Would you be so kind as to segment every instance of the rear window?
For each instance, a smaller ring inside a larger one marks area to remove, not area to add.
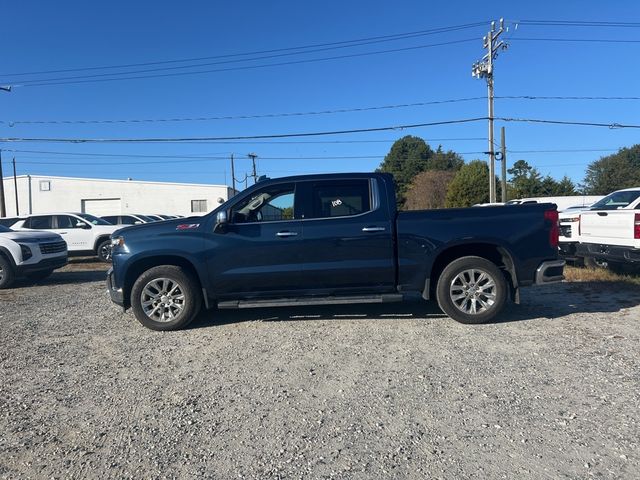
[[[28,219],[25,223],[25,228],[34,229],[52,229],[52,216],[38,216],[36,217],[32,217]]]
[[[621,191],[619,192],[615,192],[605,197],[593,205],[590,209],[593,210],[613,210],[626,207],[628,206],[640,197],[640,191]]]
[[[330,218],[357,215],[366,212],[370,210],[370,200],[369,181],[365,179],[341,182],[319,183],[313,186],[312,193],[313,218]]]

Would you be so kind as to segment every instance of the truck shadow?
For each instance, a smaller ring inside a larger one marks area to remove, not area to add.
[[[19,278],[11,288],[13,289],[17,289],[35,286],[51,286],[58,285],[79,284],[97,282],[106,282],[106,269],[102,270],[85,270],[63,271],[56,271],[49,277],[45,279],[37,281],[33,281],[23,278]]]
[[[606,282],[585,282],[581,283],[567,283],[522,289],[521,305],[509,305],[500,317],[491,323],[499,324],[533,320],[555,320],[575,314],[592,313],[611,313],[640,305],[640,288],[629,284]],[[422,320],[447,318],[434,301],[409,301],[404,303],[319,306],[305,306],[233,310],[214,310],[204,311],[188,328],[203,328],[212,326],[253,321],[328,320],[368,320],[413,319]]]

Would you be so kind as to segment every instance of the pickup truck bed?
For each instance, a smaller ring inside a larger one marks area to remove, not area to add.
[[[397,213],[393,178],[386,174],[357,173],[289,177],[259,182],[204,217],[135,226],[113,233],[113,266],[108,275],[108,287],[114,302],[126,308],[132,307],[139,322],[152,329],[169,330],[182,327],[194,318],[203,302],[207,307],[234,308],[303,304],[401,301],[404,297],[420,295],[425,299],[436,299],[448,316],[465,323],[482,323],[497,317],[508,298],[518,302],[520,286],[561,281],[564,262],[558,259],[558,216],[553,204],[404,212]]]

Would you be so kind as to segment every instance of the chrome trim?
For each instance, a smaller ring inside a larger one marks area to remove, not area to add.
[[[539,285],[560,282],[565,279],[564,275],[556,275],[550,277],[546,275],[547,270],[553,268],[562,267],[567,263],[563,260],[555,260],[553,261],[548,261],[542,262],[538,268],[536,269],[535,284]]]
[[[362,228],[363,233],[364,232],[377,232],[384,231],[387,229],[384,227],[366,227]]]
[[[296,236],[299,234],[296,232],[291,232],[288,231],[284,232],[278,232],[276,235],[276,236],[281,237],[291,237]]]

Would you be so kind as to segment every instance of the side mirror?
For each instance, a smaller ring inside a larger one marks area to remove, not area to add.
[[[138,220],[139,221],[135,221],[134,224],[135,225],[143,224],[143,222]]]
[[[86,229],[90,229],[91,227],[91,226],[84,222],[78,221],[76,224],[76,228]]]
[[[221,210],[223,211],[218,212],[216,216],[216,224],[214,230],[215,231],[217,231],[224,232],[225,228],[225,227],[228,223],[228,215],[226,210]]]

